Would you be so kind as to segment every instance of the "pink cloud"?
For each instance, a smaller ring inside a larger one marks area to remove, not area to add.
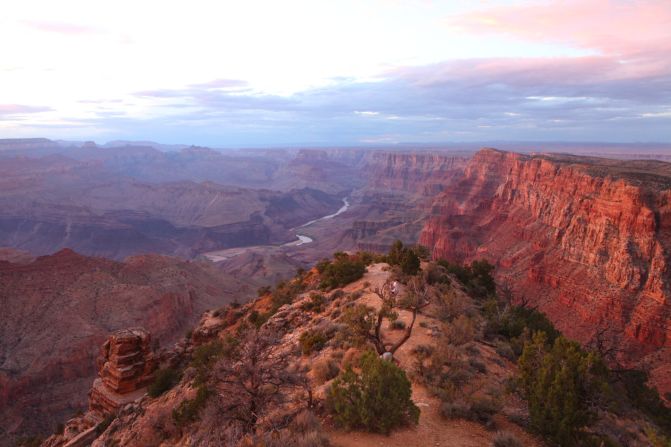
[[[401,78],[417,86],[428,86],[455,83],[465,87],[473,87],[489,85],[503,85],[514,88],[536,87],[557,89],[564,87],[574,87],[577,95],[583,86],[601,87],[605,89],[609,85],[638,85],[641,92],[650,90],[654,85],[653,81],[664,80],[667,85],[671,69],[668,61],[653,59],[631,63],[622,63],[614,57],[604,56],[540,58],[506,58],[472,59],[449,61],[421,67],[404,67],[388,72],[388,76]],[[611,94],[624,94],[614,90]]]
[[[501,85],[516,88],[532,87],[550,89],[574,86],[574,94],[579,95],[589,86],[592,94],[605,94],[610,87],[609,95],[633,95],[637,89],[646,97],[654,88],[666,90],[671,80],[671,2],[664,0],[623,1],[615,0],[552,0],[547,2],[517,6],[489,8],[450,18],[449,24],[465,32],[499,34],[530,41],[567,44],[574,47],[591,50],[593,55],[578,57],[499,58],[454,60],[423,67],[405,67],[390,72],[417,85],[432,85],[454,83],[464,86]]]
[[[52,109],[48,107],[36,106],[31,106],[15,104],[0,104],[0,116],[7,115],[12,115],[30,113],[35,113],[44,112],[52,110]]]
[[[665,53],[668,59],[671,49],[671,3],[667,0],[648,0],[634,1],[612,0],[571,0],[563,1],[555,0],[549,2],[510,7],[500,7],[482,10],[450,18],[450,25],[476,33],[486,32],[504,34],[529,40],[569,44],[577,47],[594,50],[603,54],[615,55],[626,58],[636,58],[644,55]]]
[[[39,21],[24,21],[23,23],[28,26],[37,30],[47,32],[68,35],[100,34],[102,31],[95,28],[63,22]]]

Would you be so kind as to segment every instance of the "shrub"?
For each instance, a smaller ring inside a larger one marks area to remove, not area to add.
[[[500,409],[499,403],[488,397],[476,397],[469,400],[457,399],[459,400],[443,402],[440,410],[442,416],[448,419],[464,419],[469,420],[483,424],[491,424],[492,418]]]
[[[317,265],[321,275],[320,289],[330,289],[344,286],[361,278],[366,271],[366,266],[365,262],[355,256],[351,256],[344,253],[336,253],[332,262],[321,263]]]
[[[395,320],[391,322],[390,327],[393,330],[402,330],[406,328],[406,325],[403,321],[399,320]]]
[[[463,401],[459,400],[452,402],[442,402],[440,409],[441,415],[447,419],[469,419],[470,413],[470,406]]]
[[[290,426],[291,431],[298,433],[307,433],[313,431],[317,431],[321,429],[321,424],[319,419],[312,411],[304,410],[297,414],[291,423]]]
[[[302,355],[308,355],[314,352],[320,351],[325,345],[327,341],[327,338],[323,332],[316,330],[309,330],[302,333],[299,340],[301,348]]]
[[[302,304],[301,308],[306,311],[311,311],[317,313],[323,312],[325,305],[325,299],[324,295],[317,293],[312,293],[310,296],[310,300]]]
[[[257,328],[259,328],[272,316],[270,312],[261,313],[257,310],[253,310],[248,317],[248,321]]]
[[[646,427],[645,432],[647,437],[653,447],[671,447],[671,439],[659,433],[651,427]]]
[[[446,334],[448,342],[456,346],[461,346],[473,340],[475,335],[475,327],[473,321],[468,317],[463,314],[446,326]]]
[[[360,363],[361,358],[364,353],[359,349],[355,348],[351,348],[344,352],[341,363],[342,368],[354,367],[358,367]]]
[[[340,369],[337,362],[330,358],[321,358],[314,362],[312,367],[312,371],[317,382],[323,383],[336,377],[339,373]]]
[[[485,260],[479,260],[473,261],[470,265],[464,266],[455,263],[451,263],[445,260],[439,260],[437,264],[445,268],[447,272],[454,275],[464,286],[470,295],[476,298],[484,298],[496,295],[496,285],[492,273],[495,267]]]
[[[648,375],[645,371],[631,370],[619,372],[619,378],[620,384],[624,387],[626,394],[633,405],[641,411],[646,414],[661,428],[668,434],[671,433],[671,408],[666,407],[655,389],[647,386]]]
[[[519,306],[514,306],[504,313],[501,319],[500,324],[499,333],[508,338],[520,337],[526,328],[531,333],[540,331],[546,334],[548,344],[553,344],[555,340],[560,334],[559,332],[545,315],[537,310]]]
[[[345,296],[345,292],[341,289],[337,289],[331,293],[330,298],[331,300],[335,300],[341,298]]]
[[[418,256],[411,250],[407,250],[403,255],[400,262],[400,266],[403,273],[407,275],[415,275],[419,272],[420,268],[420,260]]]
[[[407,275],[414,275],[418,273],[420,269],[420,260],[416,252],[412,248],[406,247],[403,244],[400,240],[396,240],[393,244],[386,258],[387,262],[391,265],[396,265],[400,267],[402,272]]]
[[[173,419],[177,426],[181,427],[199,419],[199,413],[206,403],[211,393],[209,389],[202,383],[197,389],[196,395],[194,399],[188,399],[181,402],[173,411]]]
[[[153,382],[149,385],[147,391],[149,396],[155,398],[161,395],[170,389],[179,381],[180,377],[179,372],[173,368],[167,367],[169,368],[159,369],[155,374]]]
[[[448,322],[452,320],[460,315],[464,314],[469,306],[462,298],[458,297],[454,290],[449,290],[441,296],[438,302],[438,318],[443,321]]]
[[[509,343],[505,342],[497,342],[495,346],[496,346],[496,353],[502,357],[512,361],[516,360],[516,356],[512,348]]]
[[[487,372],[487,368],[485,364],[482,362],[475,359],[471,359],[469,362],[471,367],[476,371],[479,373],[484,374]]]
[[[492,447],[522,447],[522,443],[518,439],[516,436],[508,432],[503,431],[501,432],[497,432],[493,438]]]
[[[328,392],[328,404],[335,417],[336,422],[349,429],[354,428],[362,428],[372,432],[389,433],[392,428],[411,422],[418,423],[420,409],[411,401],[411,385],[404,371],[392,363],[380,359],[375,353],[367,352],[361,358],[361,374],[356,374],[350,366],[336,378]]]
[[[472,399],[471,404],[471,416],[472,420],[485,424],[491,423],[492,418],[500,409],[500,404],[492,398],[486,397],[477,397]]]
[[[528,403],[531,425],[534,430],[561,446],[574,446],[584,437],[583,428],[595,420],[594,406],[600,401],[607,388],[606,376],[608,371],[596,354],[584,352],[577,343],[568,340],[561,336],[557,338],[551,348],[547,348],[547,335],[542,332],[537,332],[530,342],[526,343],[519,361],[519,382],[523,395]]]

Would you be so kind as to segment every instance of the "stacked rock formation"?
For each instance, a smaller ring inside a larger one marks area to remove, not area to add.
[[[81,416],[75,416],[66,423],[62,433],[52,435],[42,443],[40,447],[88,447],[99,435],[99,428],[107,416],[116,414],[127,405],[140,400],[145,395],[147,386],[153,379],[153,375],[158,365],[158,359],[152,349],[150,332],[140,328],[120,330],[110,335],[101,348],[97,363],[99,377],[95,379],[89,394],[89,410]]]
[[[94,382],[89,397],[90,410],[104,415],[114,413],[122,406],[139,398],[145,393],[147,385],[152,381],[154,372],[157,366],[157,359],[154,355],[151,348],[151,335],[143,329],[135,328],[117,331],[103,344],[97,362],[99,376]]]

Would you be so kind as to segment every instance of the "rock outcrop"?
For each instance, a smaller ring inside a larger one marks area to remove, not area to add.
[[[89,409],[104,415],[115,413],[122,406],[140,397],[144,394],[146,387],[153,379],[153,374],[157,365],[157,359],[154,355],[151,348],[151,335],[143,329],[136,328],[117,331],[111,335],[101,348],[97,363],[99,377],[95,379],[89,395]]]
[[[476,154],[466,168],[463,176],[448,186],[433,202],[431,214],[422,231],[420,242],[433,250],[433,257],[464,261],[483,257],[496,263],[499,280],[512,287],[517,296],[545,312],[564,333],[585,343],[593,342],[597,334],[608,334],[608,343],[620,351],[619,360],[626,365],[648,366],[652,368],[652,379],[662,392],[671,391],[671,378],[663,372],[671,362],[671,236],[671,164],[656,161],[626,162],[602,159],[557,155],[530,156],[485,149]]]
[[[100,355],[96,361],[99,377],[95,379],[89,393],[89,407],[87,412],[71,419],[64,425],[62,432],[51,436],[43,443],[43,447],[78,447],[89,446],[98,435],[106,421],[113,417],[123,408],[139,401],[146,395],[146,387],[153,379],[153,374],[158,364],[158,357],[153,353],[150,333],[140,327],[120,330],[110,335],[100,348]]]

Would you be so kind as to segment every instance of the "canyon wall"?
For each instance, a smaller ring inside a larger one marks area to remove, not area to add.
[[[369,174],[369,187],[407,192],[425,195],[433,195],[441,192],[454,177],[461,174],[466,166],[470,157],[470,153],[452,152],[430,152],[375,152],[370,156],[366,169]]]
[[[362,207],[347,234],[355,241],[357,249],[376,251],[386,251],[397,238],[409,243],[416,243],[432,198],[460,175],[467,164],[471,154],[466,152],[443,152],[421,151],[406,152],[398,151],[373,151],[362,162],[368,185],[355,195]]]
[[[557,155],[531,156],[485,149],[475,155],[461,176],[435,198],[419,241],[431,249],[434,257],[467,262],[477,258],[485,258],[495,263],[499,280],[512,288],[516,297],[546,313],[563,333],[584,343],[592,343],[598,333],[607,333],[608,343],[621,351],[618,360],[628,366],[650,367],[653,381],[663,393],[671,390],[671,289],[671,164],[653,161],[637,162]]]

